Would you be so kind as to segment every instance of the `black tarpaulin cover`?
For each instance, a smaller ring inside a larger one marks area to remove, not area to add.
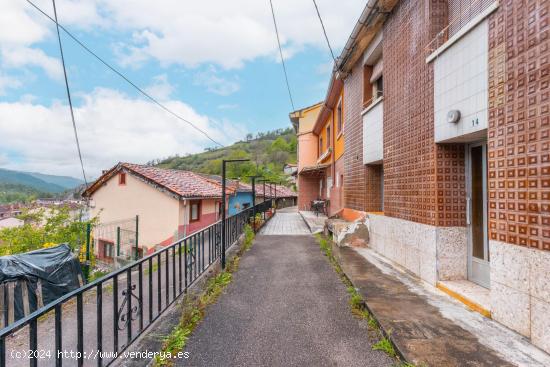
[[[15,321],[25,316],[23,301],[28,297],[28,311],[33,312],[37,307],[37,294],[41,293],[44,306],[69,292],[80,287],[79,279],[83,279],[79,261],[72,253],[68,244],[61,244],[54,247],[37,250],[25,253],[0,257],[0,285],[15,281],[14,300],[9,300],[8,306],[14,307]],[[23,296],[23,285],[27,287],[27,297]],[[40,289],[37,288],[40,283]]]

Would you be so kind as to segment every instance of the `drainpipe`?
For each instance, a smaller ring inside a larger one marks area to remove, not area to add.
[[[347,76],[347,72],[344,72],[342,69],[351,55],[357,38],[359,34],[363,27],[367,25],[370,20],[370,18],[379,12],[377,8],[378,0],[369,0],[361,15],[350,36],[346,43],[335,68],[336,76],[339,79],[343,79]]]

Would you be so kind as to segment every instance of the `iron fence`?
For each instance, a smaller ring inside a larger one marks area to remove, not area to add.
[[[81,287],[46,305],[27,316],[0,330],[0,366],[39,365],[51,365],[60,366],[68,359],[76,359],[78,366],[93,364],[100,366],[109,365],[139,336],[203,274],[222,256],[222,222],[219,221],[154,253]],[[225,224],[226,250],[233,245],[244,231],[245,225],[251,221],[254,212],[263,214],[267,221],[270,217],[271,201],[266,201],[227,218]]]

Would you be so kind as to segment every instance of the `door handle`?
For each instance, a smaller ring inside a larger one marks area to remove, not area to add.
[[[466,224],[469,225],[471,224],[471,220],[470,215],[471,217],[470,209],[471,199],[472,198],[468,197],[466,199]]]

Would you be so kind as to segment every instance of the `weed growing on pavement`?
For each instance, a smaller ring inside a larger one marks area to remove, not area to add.
[[[394,358],[396,357],[396,352],[393,346],[393,345],[388,338],[384,337],[377,342],[378,343],[373,344],[372,349],[375,350],[379,350],[383,351],[390,356]]]
[[[251,248],[255,236],[251,227],[247,225],[244,230],[244,238],[243,243],[235,256],[226,265],[226,269],[208,280],[204,291],[197,297],[193,299],[186,297],[183,303],[182,316],[179,323],[164,340],[162,351],[162,355],[174,355],[183,350],[190,335],[200,322],[204,316],[206,307],[216,302],[226,286],[232,281],[232,273],[238,269],[240,258],[243,254]],[[155,366],[172,366],[172,360],[162,358],[158,355],[155,360]]]

